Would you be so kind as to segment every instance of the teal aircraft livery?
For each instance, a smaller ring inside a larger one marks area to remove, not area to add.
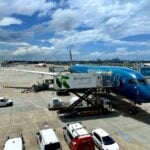
[[[135,70],[126,67],[108,66],[101,66],[83,65],[73,65],[70,67],[70,71],[76,73],[81,73],[98,72],[112,72],[112,76],[117,76],[119,82],[120,82],[119,86],[113,87],[113,89],[112,90],[123,96],[125,96],[131,100],[135,104],[147,103],[150,102],[150,84],[147,83],[142,74],[141,74]]]

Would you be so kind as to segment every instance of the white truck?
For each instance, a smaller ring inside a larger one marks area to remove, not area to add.
[[[84,103],[82,102],[77,105],[70,111],[69,108],[70,106],[74,105],[79,98],[75,96],[75,97],[70,98],[70,100],[69,100],[67,104],[67,102],[63,102],[60,98],[53,98],[53,99],[49,101],[48,105],[48,109],[51,110],[58,110],[58,115],[61,116],[63,114],[68,116],[75,115],[85,115],[96,114],[107,113],[112,111],[112,105],[111,101],[107,98],[103,97],[101,97],[97,99],[91,98],[92,103],[94,104],[93,106],[89,105],[85,102]]]
[[[68,107],[68,106],[73,104],[73,103],[79,99],[79,97],[75,96],[71,98],[70,98],[68,102],[64,102],[63,100],[57,97],[55,97],[50,100],[49,99],[48,105],[48,109],[51,110],[57,110],[63,108],[61,109]],[[82,106],[82,102],[81,104],[78,106]]]

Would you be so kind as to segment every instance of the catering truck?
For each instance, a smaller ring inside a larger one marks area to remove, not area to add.
[[[69,102],[71,102],[69,106],[67,107],[61,107],[58,112],[60,114],[74,115],[82,115],[95,114],[99,114],[104,112],[108,112],[112,109],[110,100],[107,98],[102,98],[102,94],[101,91],[107,91],[106,89],[110,88],[110,87],[114,86],[114,79],[112,79],[112,73],[110,72],[101,72],[97,73],[82,73],[78,74],[74,73],[70,74],[60,74],[54,77],[54,88],[58,91],[67,91],[71,92],[79,98],[74,100],[74,99]],[[79,94],[78,95],[78,91],[82,91],[80,90],[84,90],[83,95]],[[117,86],[117,82],[115,79],[115,83]],[[83,102],[83,106],[82,104]]]
[[[82,73],[78,74],[74,73],[70,74],[60,74],[54,77],[54,88],[57,90],[67,90],[84,89],[92,88],[105,87],[112,87],[112,79],[111,77],[112,73],[110,72],[101,72],[97,73]]]

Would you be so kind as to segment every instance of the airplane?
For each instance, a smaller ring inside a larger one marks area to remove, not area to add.
[[[142,65],[149,67],[150,67],[150,63],[145,63]]]
[[[87,65],[83,65],[75,64],[77,65],[72,65],[72,58],[71,49],[70,52],[71,65],[69,69],[71,73],[81,73],[100,72],[112,72],[112,78],[113,78],[119,82],[119,86],[118,86],[111,88],[112,91],[123,96],[127,97],[130,101],[133,106],[134,107],[130,109],[130,113],[132,114],[136,114],[137,112],[136,104],[149,103],[150,101],[150,84],[147,83],[147,82],[141,73],[137,71],[130,68],[125,67],[113,66],[101,66]],[[25,72],[38,74],[45,75],[56,76],[57,74],[58,73],[49,72],[33,71],[29,70],[11,69],[7,69],[12,71]],[[1,70],[7,70],[2,68]]]
[[[38,67],[47,67],[47,64],[45,63],[39,63],[35,66]]]
[[[101,66],[87,65],[83,65],[75,64],[77,65],[72,65],[70,68],[70,72],[75,73],[81,73],[100,72],[112,72],[112,78],[116,79],[120,82],[119,86],[113,87],[111,90],[116,93],[122,96],[124,96],[128,98],[133,106],[135,106],[130,109],[130,114],[136,114],[137,112],[136,104],[149,103],[150,101],[150,86],[144,78],[142,74],[141,74],[137,71],[126,67],[112,66]]]

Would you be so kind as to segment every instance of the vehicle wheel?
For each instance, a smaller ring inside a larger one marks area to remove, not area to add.
[[[13,106],[13,103],[10,103],[6,106]]]
[[[132,108],[130,109],[129,110],[129,114],[132,115],[136,115],[138,113],[137,108]]]

